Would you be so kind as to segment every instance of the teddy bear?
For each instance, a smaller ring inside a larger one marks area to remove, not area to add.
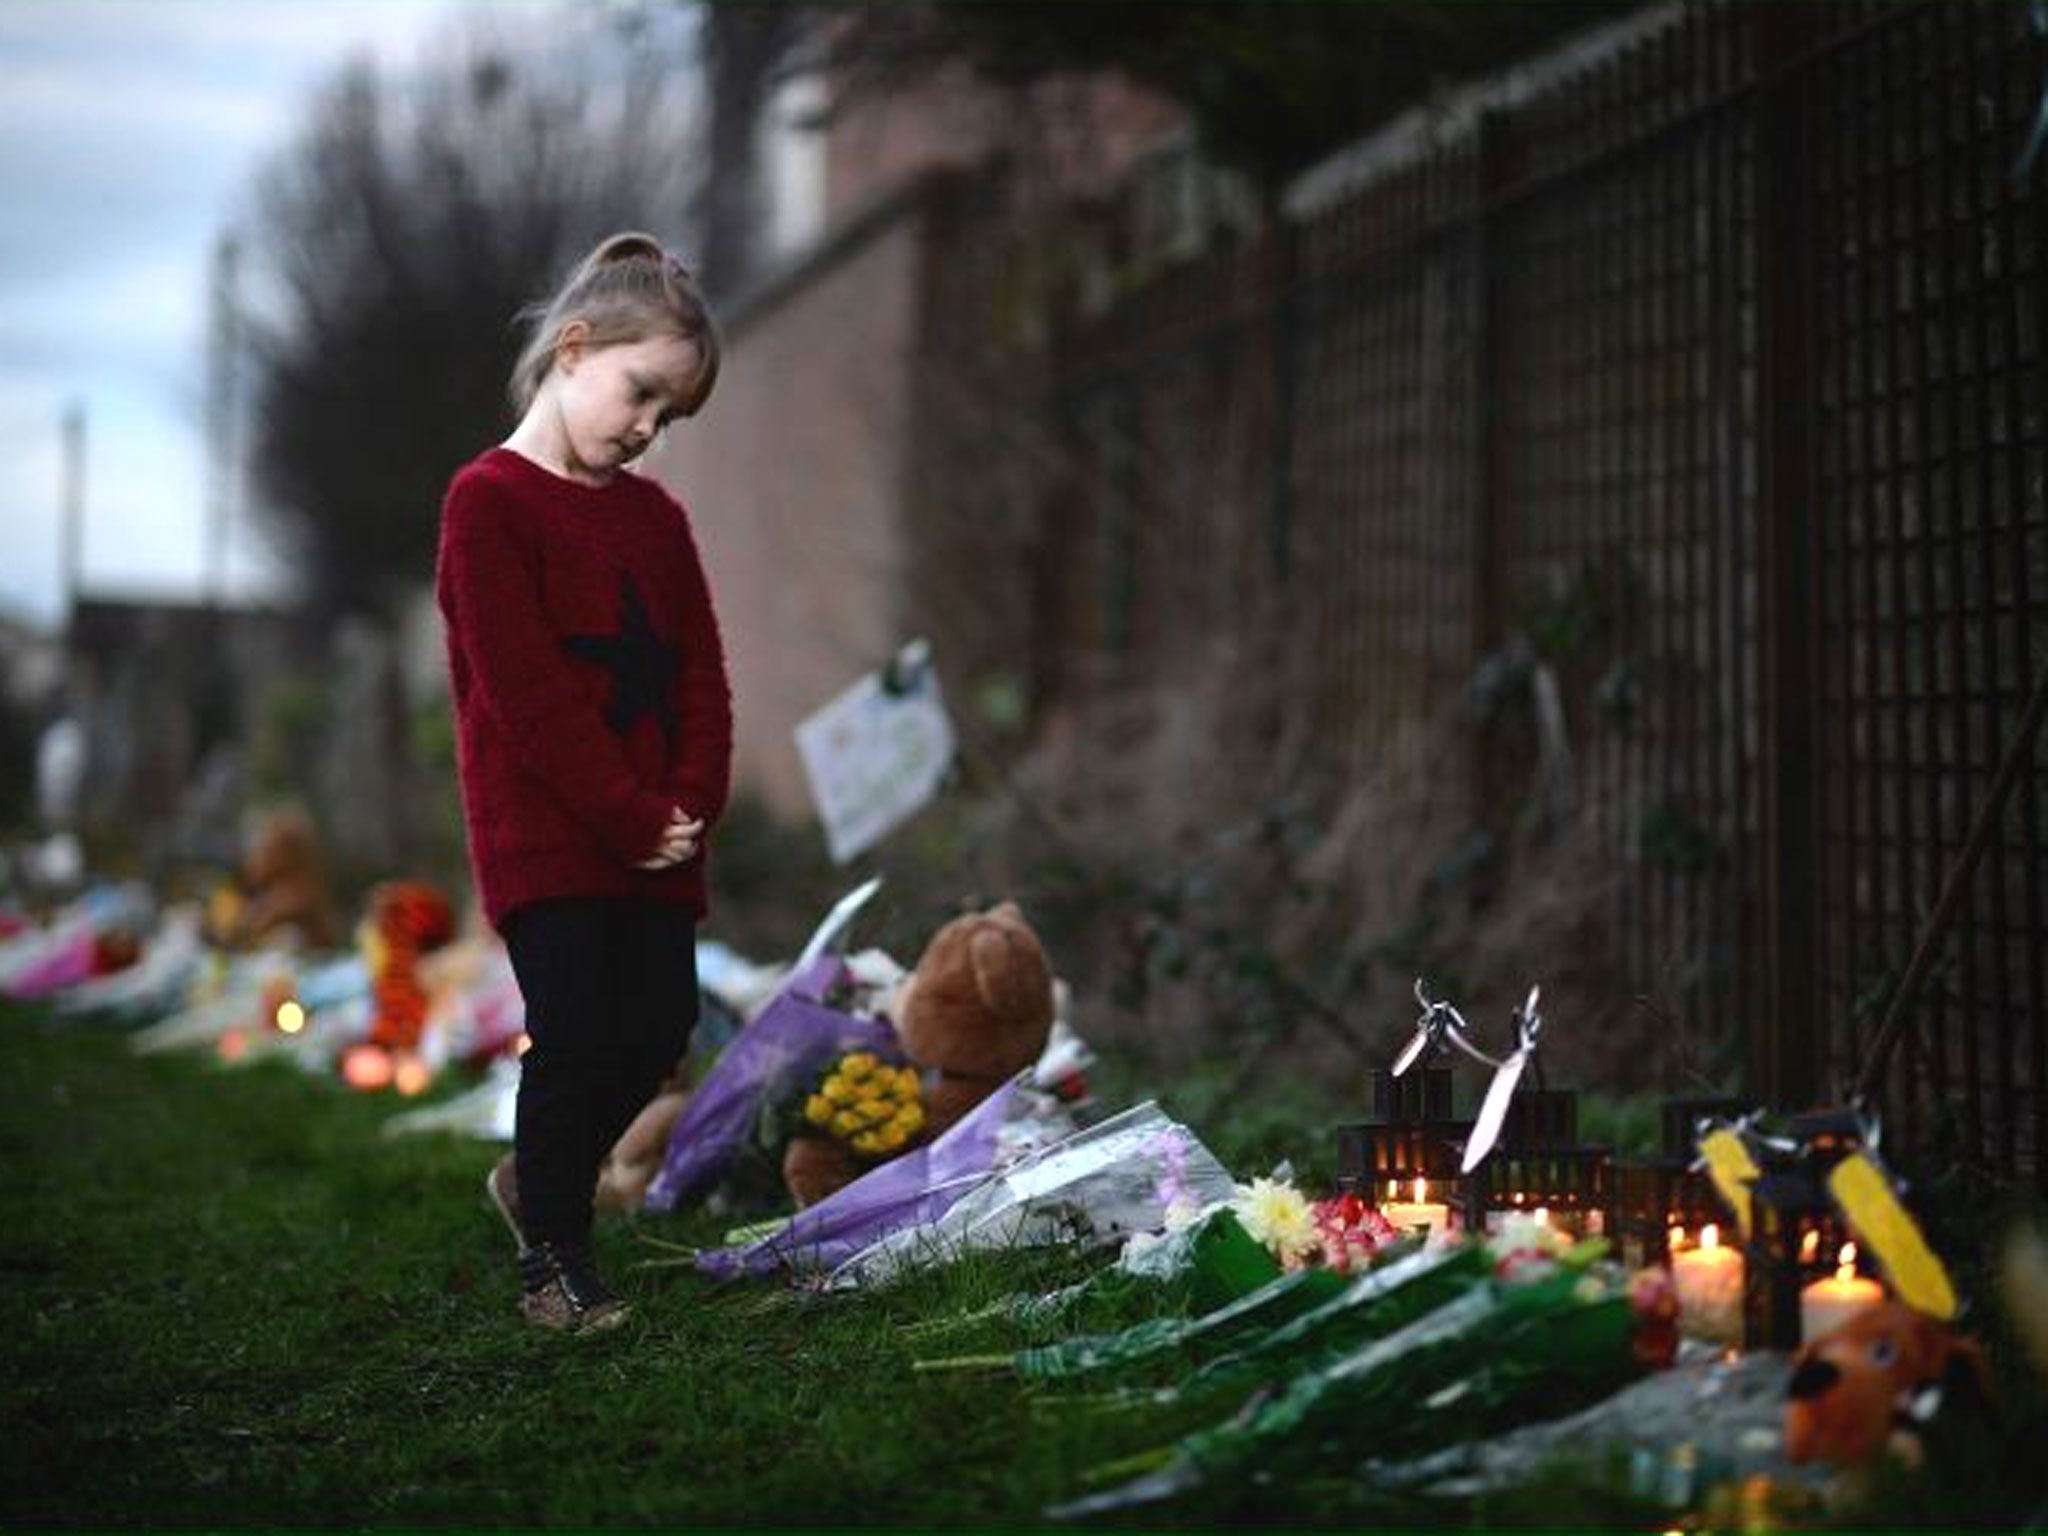
[[[1041,944],[1016,904],[1007,900],[987,910],[963,915],[940,927],[896,993],[889,1009],[904,1056],[921,1074],[921,1140],[934,1140],[1020,1071],[1032,1066],[1044,1052],[1055,1014],[1054,978]],[[832,1136],[798,1135],[791,1139],[783,1160],[784,1184],[799,1207],[811,1205],[852,1181],[862,1169],[848,1142]]]
[[[688,1104],[691,1091],[680,1063],[617,1140],[600,1166],[594,1201],[597,1208],[630,1211],[639,1209],[664,1157],[674,1125]]]
[[[250,828],[241,874],[245,898],[231,918],[228,940],[235,948],[261,945],[295,937],[309,949],[328,949],[340,942],[340,917],[328,886],[319,840],[309,817],[294,807],[269,811]]]

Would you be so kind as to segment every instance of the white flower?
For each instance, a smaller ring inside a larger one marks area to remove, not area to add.
[[[1315,1252],[1319,1245],[1312,1211],[1307,1200],[1292,1184],[1260,1177],[1247,1186],[1239,1186],[1230,1206],[1250,1236],[1267,1247],[1282,1264],[1292,1264]]]
[[[1497,1257],[1504,1257],[1518,1253],[1554,1254],[1567,1246],[1562,1234],[1554,1227],[1539,1219],[1532,1213],[1513,1211],[1501,1216],[1499,1230],[1489,1238],[1489,1245]]]

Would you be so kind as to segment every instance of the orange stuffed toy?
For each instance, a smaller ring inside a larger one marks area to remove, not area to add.
[[[1838,1468],[1860,1467],[1888,1448],[1910,1462],[1918,1455],[1918,1433],[1952,1388],[1988,1398],[1989,1380],[1978,1345],[1953,1333],[1947,1325],[1904,1304],[1887,1301],[1862,1311],[1828,1334],[1803,1346],[1795,1356],[1784,1415],[1785,1449],[1795,1464],[1816,1460]]]

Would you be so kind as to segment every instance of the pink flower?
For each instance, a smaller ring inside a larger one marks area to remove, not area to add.
[[[1368,1265],[1380,1248],[1398,1237],[1396,1229],[1375,1209],[1354,1193],[1347,1193],[1317,1203],[1313,1208],[1314,1226],[1323,1264],[1342,1273]]]

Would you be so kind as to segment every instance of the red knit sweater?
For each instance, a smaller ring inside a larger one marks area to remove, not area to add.
[[[563,896],[635,896],[706,910],[705,854],[658,874],[632,867],[653,854],[674,806],[705,822],[707,834],[727,803],[732,735],[729,689],[715,612],[685,512],[660,485],[625,471],[601,488],[570,481],[501,446],[487,451],[457,472],[443,502],[436,591],[446,628],[461,785],[471,858],[483,906],[494,926],[524,902]]]

